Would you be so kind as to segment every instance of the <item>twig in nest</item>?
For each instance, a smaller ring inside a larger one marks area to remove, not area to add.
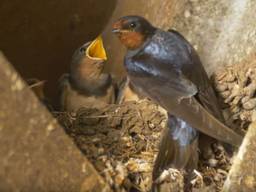
[[[63,111],[65,112],[57,111],[52,111],[51,113],[54,115],[59,115],[64,114],[62,115],[67,115],[69,119],[74,120],[76,120],[76,115],[75,114],[73,115],[69,112]]]
[[[28,88],[31,88],[39,86],[45,83],[47,81],[45,80],[41,80],[41,81],[34,83],[30,85],[28,85]]]
[[[89,116],[83,116],[83,118],[101,118],[116,117],[123,118],[132,117],[138,113],[132,113],[128,115],[113,115],[109,114],[103,115]]]

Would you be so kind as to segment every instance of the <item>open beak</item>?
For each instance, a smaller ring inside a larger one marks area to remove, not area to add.
[[[89,58],[103,60],[107,60],[106,52],[104,47],[103,45],[103,41],[101,36],[100,36],[94,40],[89,46],[86,50],[86,54]]]
[[[112,33],[116,33],[116,34],[121,32],[121,30],[119,29],[114,29],[113,28]]]
[[[112,26],[112,32],[116,34],[120,34],[122,32],[121,27],[122,29],[122,22],[120,21],[115,22]]]

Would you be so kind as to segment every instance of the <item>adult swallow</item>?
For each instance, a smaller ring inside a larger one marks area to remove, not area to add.
[[[160,150],[156,160],[153,175],[153,179],[159,176],[160,170],[167,167],[184,168],[190,163],[197,147],[197,130],[220,141],[236,146],[240,145],[243,138],[221,122],[223,119],[221,111],[218,105],[217,99],[206,72],[197,53],[190,43],[180,34],[177,31],[171,30],[167,32],[153,26],[144,18],[139,16],[126,16],[117,20],[113,25],[113,31],[118,37],[123,45],[128,49],[124,61],[124,65],[131,83],[138,93],[149,98],[167,110],[169,118],[168,123],[169,128],[163,138],[160,146]]]
[[[103,73],[104,64],[107,59],[106,53],[103,44],[102,38],[98,36],[98,38],[91,42],[86,43],[76,50],[72,57],[70,68],[70,74],[64,74],[61,78],[60,82],[61,96],[60,100],[61,106],[61,110],[66,111],[71,111],[75,112],[82,107],[95,108],[102,107],[108,104],[115,102],[115,92],[114,88],[110,74]]]

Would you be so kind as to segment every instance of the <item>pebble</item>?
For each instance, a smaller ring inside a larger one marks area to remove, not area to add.
[[[218,163],[218,160],[214,159],[209,159],[208,162],[209,166],[212,167],[216,167]]]
[[[251,110],[255,108],[256,106],[256,98],[252,99],[250,99],[250,100],[244,103],[243,104],[243,108],[247,110]]]

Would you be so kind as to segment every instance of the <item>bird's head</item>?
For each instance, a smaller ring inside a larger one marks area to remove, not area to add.
[[[72,60],[75,60],[75,62],[80,62],[87,57],[88,58],[91,60],[96,61],[106,61],[107,59],[107,57],[105,49],[103,45],[103,41],[101,35],[94,40],[94,41],[86,43],[77,49],[73,55]]]
[[[124,44],[127,48],[132,50],[138,48],[144,43],[147,38],[153,35],[156,29],[156,28],[151,25],[145,18],[138,16],[124,16],[126,17],[122,17],[116,21],[113,25],[112,32],[116,34],[119,38],[122,44]]]
[[[107,57],[105,49],[103,45],[103,41],[101,36],[99,36],[93,41],[86,43],[80,47],[76,50],[72,57],[70,69],[71,78],[75,79],[75,78],[79,79],[92,78],[97,77],[101,74],[104,67],[104,64],[107,59]]]

